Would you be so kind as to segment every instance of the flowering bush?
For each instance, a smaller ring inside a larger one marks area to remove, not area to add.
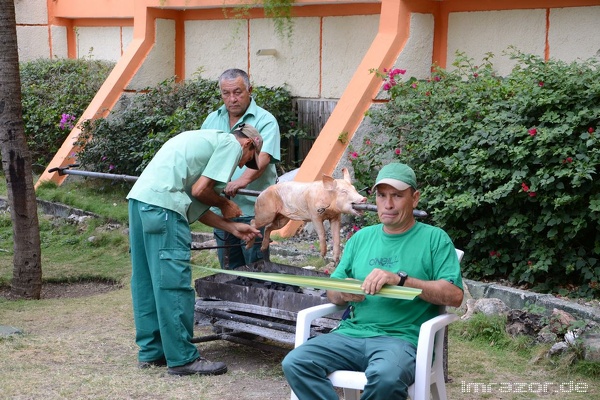
[[[453,239],[457,247],[465,250],[464,273],[471,278],[504,278],[537,290],[588,296],[599,293],[600,265],[600,184],[596,179],[600,163],[600,150],[597,133],[600,117],[600,70],[596,59],[571,64],[512,51],[511,56],[517,63],[509,77],[500,77],[494,72],[490,53],[479,66],[459,53],[452,71],[435,68],[429,80],[405,79],[399,82],[395,70],[381,73],[390,101],[384,106],[369,112],[377,131],[361,145],[352,149],[350,155],[358,186],[370,187],[381,165],[391,161],[405,162],[415,169],[422,193],[420,207],[430,213],[430,223],[443,227]]]
[[[110,72],[114,64],[110,62],[84,59],[63,59],[55,60],[40,59],[32,61],[20,63],[20,75],[22,91],[23,118],[28,147],[32,155],[32,161],[38,168],[45,168],[70,132],[77,120],[82,114],[89,104]]]
[[[106,118],[85,122],[82,127],[81,143],[85,146],[77,156],[83,168],[92,171],[131,175],[139,175],[158,150],[168,139],[185,130],[199,129],[208,114],[219,107],[222,103],[217,81],[200,78],[177,83],[171,78],[133,97],[130,102],[120,109],[116,109]],[[282,153],[285,140],[291,140],[303,132],[298,128],[297,117],[292,106],[292,99],[288,90],[282,87],[270,88],[258,86],[253,88],[252,94],[258,104],[272,113],[278,121],[282,138]]]

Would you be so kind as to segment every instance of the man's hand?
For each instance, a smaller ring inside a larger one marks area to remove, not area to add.
[[[238,191],[238,190],[243,189],[247,187],[248,183],[246,183],[240,179],[238,179],[234,181],[230,181],[226,186],[223,192],[227,195],[231,197],[237,196],[236,195]]]
[[[365,279],[361,287],[366,294],[372,295],[378,293],[385,284],[393,285],[397,285],[400,279],[397,274],[392,272],[379,269],[374,269]]]
[[[230,200],[226,200],[219,208],[221,209],[222,214],[225,219],[229,219],[237,217],[242,215],[242,212],[238,205],[234,203],[234,202]]]
[[[235,236],[240,239],[246,241],[246,242],[251,240],[258,236],[258,237],[262,237],[258,229],[254,228],[250,225],[244,223],[232,222],[231,224],[231,228],[230,232]]]

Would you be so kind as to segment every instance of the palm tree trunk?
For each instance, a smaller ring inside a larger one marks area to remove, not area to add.
[[[13,225],[14,249],[13,264],[12,295],[19,298],[39,299],[42,285],[41,252],[37,205],[33,183],[30,154],[26,143],[22,113],[21,93],[14,0],[1,0],[0,5],[0,138],[2,164],[7,184],[8,201]]]

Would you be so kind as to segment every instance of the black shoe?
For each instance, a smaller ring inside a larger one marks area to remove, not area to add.
[[[227,372],[227,366],[222,362],[211,362],[201,357],[196,360],[187,364],[181,366],[173,367],[168,367],[168,373],[172,375],[177,375],[181,376],[186,375],[218,375],[223,374]]]
[[[138,364],[138,368],[143,369],[147,369],[153,367],[162,367],[167,366],[167,362],[165,358],[163,357],[161,358],[156,360],[150,361],[139,361]]]

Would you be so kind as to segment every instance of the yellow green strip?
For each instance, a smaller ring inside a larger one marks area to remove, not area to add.
[[[292,275],[294,274],[271,273],[216,269],[193,264],[195,266],[213,274],[221,273],[245,277],[291,285],[302,287],[337,291],[356,294],[365,294],[361,288],[362,281],[356,280],[350,280],[326,277]],[[377,296],[405,300],[412,300],[421,293],[420,289],[396,286],[386,285],[375,295]]]

